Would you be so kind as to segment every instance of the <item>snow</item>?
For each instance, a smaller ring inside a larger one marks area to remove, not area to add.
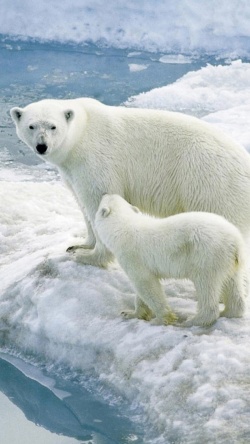
[[[1,292],[0,307],[2,344],[9,345],[24,352],[31,352],[57,363],[94,374],[117,395],[122,394],[129,399],[132,405],[142,407],[147,431],[145,442],[157,444],[175,442],[197,443],[228,442],[233,435],[235,442],[246,442],[249,431],[249,410],[250,396],[249,385],[250,357],[249,353],[250,319],[249,298],[246,315],[241,319],[221,319],[209,329],[154,326],[147,322],[137,320],[123,321],[120,315],[121,309],[133,307],[134,291],[126,276],[115,262],[108,270],[78,264],[65,252],[67,247],[80,241],[85,232],[83,218],[69,191],[54,177],[49,175],[49,181],[41,181],[41,174],[50,174],[39,167],[24,167],[24,174],[20,165],[10,170],[6,168],[0,184],[0,199],[1,267],[0,272]],[[208,66],[184,76],[173,84],[133,98],[128,103],[138,106],[158,107],[192,112],[230,132],[249,149],[250,131],[247,123],[249,112],[249,64],[236,61],[227,66]],[[173,309],[186,315],[194,312],[196,304],[192,282],[170,280],[163,283]]]
[[[14,1],[2,0],[1,5],[0,30],[2,34],[20,36],[24,39],[33,38],[45,41],[53,41],[83,43],[89,41],[115,47],[164,52],[190,53],[194,54],[198,52],[216,53],[221,56],[230,55],[234,57],[249,55],[250,47],[250,29],[249,25],[250,11],[250,3],[245,0],[232,1],[224,0],[219,1],[215,0],[172,0],[164,1],[140,0],[140,2],[117,0],[111,0],[104,5],[102,0],[71,0],[51,0],[48,8],[47,0],[40,0],[36,6],[36,12],[34,16],[34,5],[32,0]]]
[[[236,60],[228,65],[223,65],[213,66],[209,64],[205,67],[197,71],[191,71],[173,83],[161,88],[156,88],[148,92],[142,93],[137,96],[130,97],[126,103],[129,106],[174,110],[201,117],[219,127],[229,134],[241,143],[250,151],[249,123],[248,125],[250,110],[250,63],[244,63],[240,60]]]

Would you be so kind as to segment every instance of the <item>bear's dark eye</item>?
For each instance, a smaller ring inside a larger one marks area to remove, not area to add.
[[[56,126],[54,124],[52,127],[51,125],[51,130],[56,130]]]
[[[32,124],[31,126],[30,124],[29,129],[34,130],[34,126]]]

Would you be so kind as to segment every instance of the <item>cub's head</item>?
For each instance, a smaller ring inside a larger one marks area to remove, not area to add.
[[[138,208],[130,204],[124,199],[121,196],[113,194],[114,195],[105,194],[102,199],[99,206],[96,216],[96,222],[102,221],[107,218],[113,219],[118,218],[124,219],[126,216],[130,216],[140,212]]]
[[[10,111],[11,116],[16,126],[16,131],[19,138],[25,143],[38,155],[49,161],[57,163],[66,156],[65,150],[68,148],[66,143],[70,125],[74,119],[75,115],[74,111],[63,104],[56,100],[44,100],[42,101],[33,103],[23,108],[17,107],[12,108]]]
[[[135,221],[134,217],[138,216],[139,210],[131,205],[119,195],[111,195],[105,194],[100,203],[95,219],[95,228],[100,238],[107,248],[115,254],[118,254],[119,248],[124,249],[124,244],[128,244],[128,234],[133,227]]]

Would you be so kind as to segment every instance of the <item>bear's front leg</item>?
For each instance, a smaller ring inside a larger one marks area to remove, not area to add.
[[[86,209],[82,209],[85,219],[86,225],[88,232],[87,237],[84,243],[79,245],[75,245],[68,248],[67,252],[71,253],[73,257],[76,261],[86,265],[91,265],[99,267],[105,267],[113,260],[113,256],[109,250],[105,246],[101,241],[93,228],[91,223],[86,213]]]
[[[124,268],[130,278],[136,289],[138,293],[139,297],[149,308],[155,317],[152,322],[153,324],[160,325],[167,325],[175,323],[177,319],[177,317],[172,311],[166,300],[165,294],[161,285],[158,278],[151,274],[149,270],[145,269],[143,265],[139,266],[137,262],[137,266],[133,268],[126,266],[126,263]]]
[[[87,230],[87,235],[85,239],[83,244],[71,246],[67,248],[66,252],[74,252],[78,249],[87,249],[91,250],[94,249],[96,242],[96,237],[92,228],[92,226],[87,217],[85,211],[83,211]]]
[[[151,320],[153,315],[152,312],[146,304],[137,296],[136,295],[135,304],[135,310],[125,310],[121,312],[121,315],[126,319],[131,319],[135,318],[142,319],[147,321]]]
[[[69,252],[72,253],[72,257],[78,262],[82,264],[106,268],[108,264],[109,263],[113,261],[113,256],[111,252],[99,241],[97,241],[94,248],[92,249],[85,249],[80,246],[70,249]]]

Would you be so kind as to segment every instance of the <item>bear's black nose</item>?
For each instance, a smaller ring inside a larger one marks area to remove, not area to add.
[[[45,151],[46,153],[48,147],[47,146],[46,144],[38,144],[36,147],[37,152],[40,154],[45,154]]]

